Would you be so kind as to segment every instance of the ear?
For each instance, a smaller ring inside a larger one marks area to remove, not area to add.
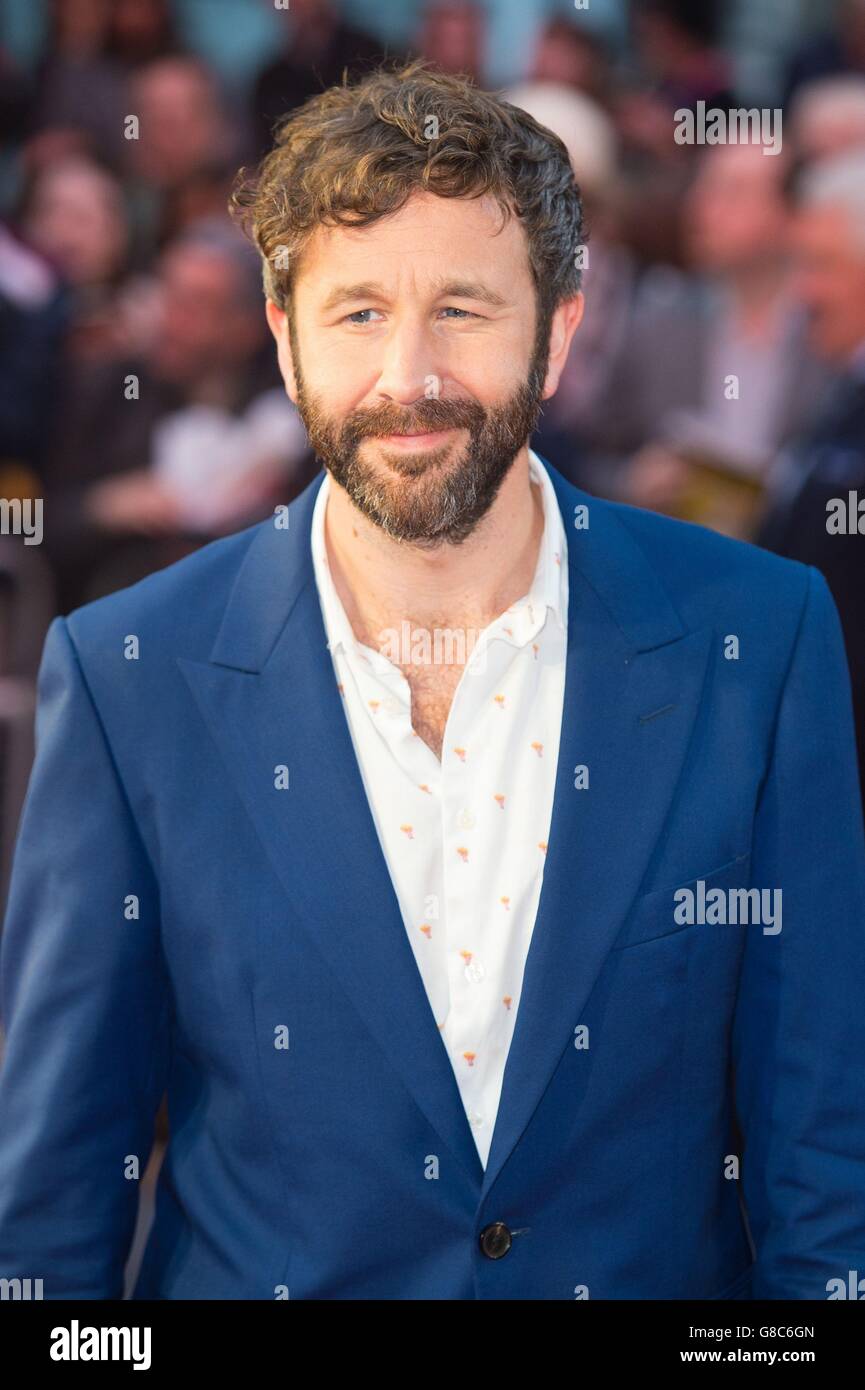
[[[280,371],[284,381],[287,394],[293,403],[297,404],[297,385],[294,372],[293,360],[288,330],[288,318],[284,310],[268,299],[266,303],[266,320],[277,345],[277,354]]]
[[[550,351],[546,377],[541,399],[547,399],[556,393],[573,336],[582,320],[584,308],[584,295],[580,291],[576,295],[562,302],[557,308],[553,316],[550,333]]]

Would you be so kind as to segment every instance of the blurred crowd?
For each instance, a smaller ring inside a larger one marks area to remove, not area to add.
[[[29,0],[45,12],[41,49],[28,64],[0,39],[0,491],[4,498],[44,498],[44,544],[28,549],[2,536],[2,673],[14,682],[28,675],[40,622],[137,579],[219,535],[252,523],[301,490],[317,471],[298,417],[284,392],[265,325],[258,257],[226,216],[234,171],[267,150],[275,121],[321,88],[387,58],[420,54],[489,86],[488,43],[492,20],[521,0],[404,0],[413,34],[395,46],[379,22],[380,6],[324,0],[247,0],[245,14],[268,7],[276,41],[255,71],[233,81],[195,43],[194,0]],[[495,87],[562,136],[583,191],[590,233],[585,250],[586,313],[558,392],[546,408],[533,447],[588,491],[700,522],[819,566],[837,598],[847,641],[865,781],[865,650],[861,537],[827,530],[827,503],[861,493],[865,534],[865,0],[729,0],[612,0],[584,5],[538,1],[532,41],[515,52],[509,81]],[[781,150],[752,143],[678,143],[674,112],[710,108],[756,107],[783,111]],[[209,24],[237,25],[242,10],[209,5]]]

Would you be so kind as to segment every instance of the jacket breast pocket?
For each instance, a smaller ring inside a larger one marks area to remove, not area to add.
[[[622,950],[694,931],[700,925],[717,919],[727,925],[738,915],[738,903],[734,914],[729,909],[728,889],[747,889],[749,885],[750,852],[738,856],[713,870],[681,883],[643,895],[636,899],[624,925],[613,943],[612,950]]]

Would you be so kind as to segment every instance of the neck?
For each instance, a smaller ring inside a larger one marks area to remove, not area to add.
[[[431,550],[393,540],[356,508],[345,490],[332,480],[325,516],[325,538],[332,578],[356,637],[374,648],[381,630],[394,628],[405,618],[418,628],[471,628],[481,631],[529,590],[537,562],[544,522],[542,490],[529,479],[528,449],[525,445],[514,461],[491,507],[468,538],[458,547],[445,543]]]

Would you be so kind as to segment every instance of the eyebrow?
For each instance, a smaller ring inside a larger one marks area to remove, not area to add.
[[[497,308],[506,307],[509,301],[497,292],[479,282],[450,280],[438,285],[435,292],[437,298],[461,298],[475,300]],[[321,307],[323,312],[328,312],[344,302],[361,299],[374,299],[385,300],[387,296],[383,286],[369,282],[363,282],[352,285],[340,285],[335,287],[328,296]]]

